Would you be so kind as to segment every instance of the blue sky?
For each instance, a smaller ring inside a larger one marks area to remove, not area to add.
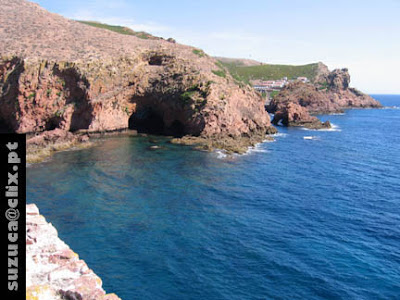
[[[348,67],[352,76],[352,85],[368,93],[400,93],[400,0],[361,1],[355,0],[341,1],[311,0],[295,1],[283,0],[213,1],[207,0],[189,1],[171,0],[167,1],[119,0],[90,0],[86,1],[36,0],[40,5],[49,10],[73,19],[94,20],[116,25],[124,25],[136,30],[143,30],[166,38],[173,37],[179,42],[201,48],[211,55],[231,57],[251,58],[268,63],[301,64],[322,61],[331,68]]]

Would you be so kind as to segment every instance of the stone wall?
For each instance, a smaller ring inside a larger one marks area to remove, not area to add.
[[[73,250],[58,237],[57,229],[50,223],[48,223],[44,217],[40,215],[38,207],[34,204],[28,204],[26,207],[26,217],[27,221],[26,230],[26,241],[27,247],[26,254],[27,268],[26,266],[27,286],[27,294],[26,299],[35,300],[56,300],[60,299],[73,300],[118,300],[120,298],[114,294],[106,294],[102,287],[102,281]]]

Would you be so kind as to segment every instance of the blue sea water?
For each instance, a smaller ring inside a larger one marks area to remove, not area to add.
[[[297,128],[281,128],[275,142],[263,143],[245,156],[225,157],[221,153],[195,152],[188,147],[168,144],[165,138],[155,137],[162,149],[150,150],[154,137],[122,137],[106,139],[100,145],[90,149],[58,153],[48,162],[28,167],[27,200],[37,204],[46,218],[56,226],[60,236],[102,279],[106,292],[114,292],[125,299],[400,299],[400,96],[376,95],[377,100],[390,107],[383,109],[348,110],[344,115],[321,116],[324,121],[328,119],[337,127],[330,131],[309,131]],[[315,136],[313,140],[305,140],[303,136]]]

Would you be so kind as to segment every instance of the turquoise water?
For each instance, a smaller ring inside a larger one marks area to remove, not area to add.
[[[385,109],[350,110],[343,115],[322,116],[323,120],[329,119],[337,127],[331,131],[314,131],[281,128],[275,142],[261,144],[247,155],[224,158],[222,154],[193,151],[187,147],[168,144],[164,138],[134,137],[111,138],[91,149],[58,153],[51,161],[28,168],[27,200],[37,204],[47,219],[55,225],[61,238],[75,250],[102,279],[105,290],[116,293],[124,299],[400,299],[400,96],[377,96],[385,106],[397,106]],[[148,149],[155,142],[164,148],[156,150]],[[305,140],[303,136],[315,136],[313,140]]]

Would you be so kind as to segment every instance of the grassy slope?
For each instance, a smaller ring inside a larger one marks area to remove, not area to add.
[[[317,63],[299,66],[287,65],[276,65],[268,64],[249,66],[244,65],[241,60],[221,58],[220,63],[229,71],[236,80],[248,83],[253,79],[274,80],[286,77],[290,79],[304,76],[312,80],[313,80],[316,74],[318,67]],[[121,26],[110,25],[92,21],[78,21],[84,24],[113,31],[122,34],[135,36],[144,39],[161,39],[145,32],[137,32],[129,28]],[[204,54],[201,50],[193,50],[196,51],[200,51]]]
[[[230,72],[235,77],[239,78],[243,81],[248,82],[253,79],[274,80],[280,79],[284,77],[288,77],[288,79],[291,79],[299,77],[304,76],[311,80],[313,80],[317,72],[318,64],[316,63],[298,66],[290,65],[278,65],[266,64],[258,66],[245,66],[235,63],[221,62]]]
[[[92,21],[78,21],[78,22],[95,27],[110,30],[118,33],[127,35],[131,35],[144,39],[161,39],[158,37],[156,37],[148,33],[142,31],[140,32],[135,31],[127,27],[111,25],[101,23]]]

